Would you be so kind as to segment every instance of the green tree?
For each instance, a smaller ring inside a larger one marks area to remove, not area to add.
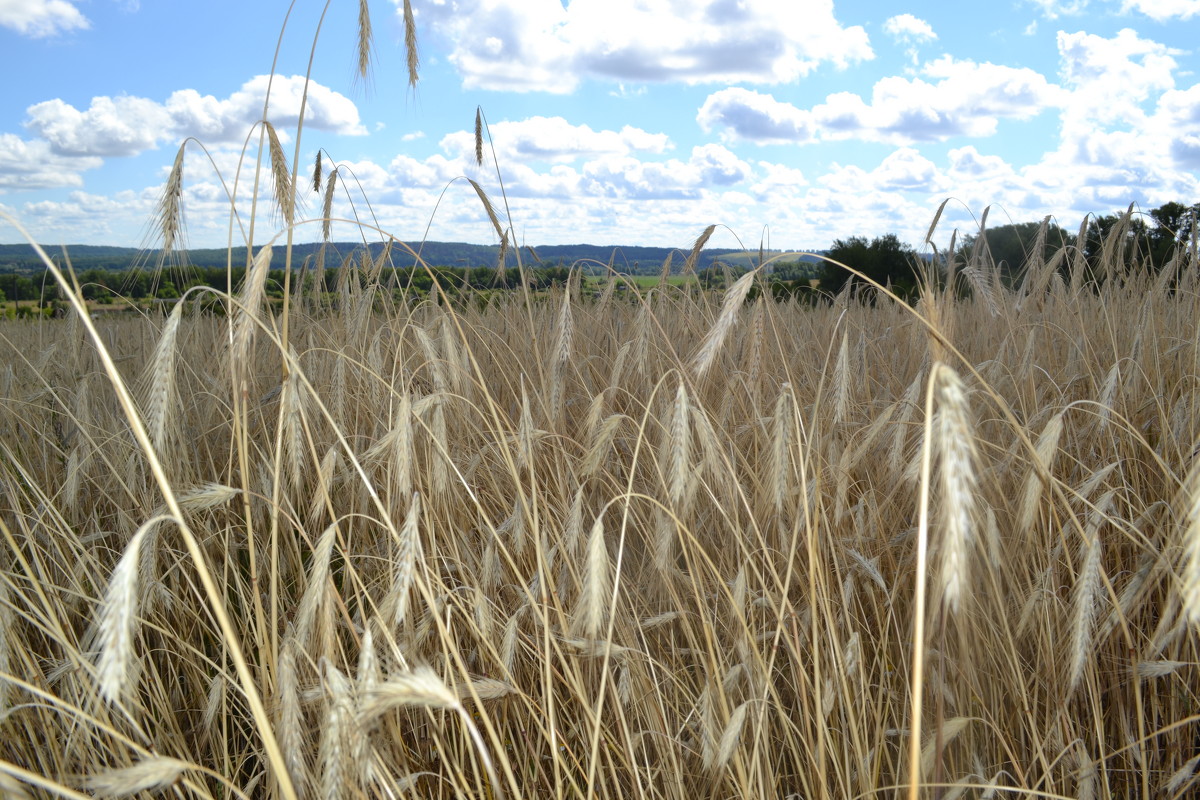
[[[1161,268],[1174,256],[1177,246],[1189,244],[1196,230],[1197,220],[1200,216],[1200,203],[1190,206],[1177,202],[1170,202],[1148,212],[1156,226],[1147,233],[1151,260],[1156,268]]]
[[[1145,220],[1127,211],[1093,218],[1088,224],[1083,245],[1083,251],[1091,274],[1101,280],[1112,270],[1125,272],[1142,263],[1148,249],[1148,227]]]
[[[909,296],[917,291],[917,254],[911,246],[900,241],[896,235],[889,233],[868,241],[865,237],[857,236],[844,240],[836,240],[828,253],[829,258],[854,269],[881,285],[891,284],[895,292],[902,296]],[[837,294],[849,283],[861,283],[861,279],[839,266],[825,262],[820,271],[820,289],[825,292]]]
[[[982,236],[986,250],[981,251],[989,255],[992,262],[1000,271],[1002,279],[1010,285],[1015,284],[1037,254],[1038,242],[1041,235],[1040,261],[1044,262],[1050,260],[1054,254],[1071,243],[1074,237],[1059,225],[1047,221],[1010,224],[984,230]],[[959,253],[973,253],[980,240],[979,235],[969,235],[963,239]]]

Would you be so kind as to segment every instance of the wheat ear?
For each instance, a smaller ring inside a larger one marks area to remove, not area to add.
[[[740,739],[751,701],[744,701],[732,713],[719,741],[715,763],[715,767],[720,768],[725,766],[731,758]]]
[[[261,306],[265,293],[265,285],[272,257],[272,246],[264,245],[255,257],[245,279],[238,315],[235,323],[232,347],[232,363],[245,370],[251,345],[253,341]]]
[[[415,20],[410,0],[403,0],[403,14],[405,38],[406,65],[410,87],[415,87],[419,79],[419,58]]]
[[[1110,490],[1097,501],[1085,527],[1085,537],[1081,543],[1082,565],[1076,579],[1073,600],[1072,644],[1068,678],[1068,691],[1072,692],[1077,688],[1089,659],[1093,656],[1092,649],[1095,616],[1099,605],[1102,589],[1102,552],[1100,534],[1106,511],[1111,502],[1114,492]]]
[[[738,312],[752,285],[757,273],[751,270],[738,279],[727,292],[717,321],[707,335],[693,362],[694,373],[698,378],[704,375],[711,365],[736,319]]]
[[[594,522],[588,542],[587,559],[584,586],[579,601],[580,606],[578,616],[581,635],[594,640],[599,637],[606,621],[611,593],[611,573],[602,517],[598,517]]]
[[[351,787],[347,786],[348,777],[346,764],[351,753],[346,752],[347,746],[352,753],[356,748],[355,738],[359,729],[355,717],[349,682],[345,675],[322,656],[320,663],[323,668],[328,704],[326,723],[321,732],[319,750],[322,769],[322,796],[327,800],[335,800],[352,794]]]
[[[331,524],[322,534],[313,551],[308,582],[302,595],[295,621],[295,628],[296,637],[299,642],[308,642],[319,610],[325,597],[329,573],[330,558],[337,532],[337,524]]]
[[[1026,480],[1018,517],[1018,530],[1025,534],[1031,530],[1036,518],[1038,507],[1046,480],[1050,480],[1054,460],[1063,429],[1063,412],[1059,411],[1047,424],[1040,435],[1035,447],[1036,462],[1032,466]],[[1042,470],[1047,476],[1043,479]]]
[[[709,224],[702,232],[695,241],[681,273],[686,275],[694,272],[697,260],[701,251],[713,234],[717,225]]]
[[[338,172],[336,167],[328,173],[325,185],[322,206],[322,238],[327,243],[331,237],[332,217],[332,208]],[[319,274],[323,274],[323,260],[321,261]]]
[[[1186,483],[1186,516],[1187,524],[1183,532],[1183,556],[1182,605],[1183,611],[1192,625],[1200,625],[1200,467],[1193,470],[1190,480]]]
[[[370,17],[368,0],[359,0],[358,20],[357,53],[358,58],[357,69],[360,79],[366,80],[369,74],[372,43],[372,26]]]
[[[96,666],[98,686],[101,694],[112,703],[119,703],[127,688],[132,669],[133,653],[133,641],[137,616],[140,552],[146,538],[158,523],[171,518],[167,516],[158,516],[143,524],[132,537],[112,575],[100,606],[98,632],[99,653]]]
[[[402,625],[407,615],[411,586],[416,564],[421,546],[418,525],[420,517],[420,495],[413,493],[409,509],[399,534],[396,573],[385,607],[394,609],[390,621],[397,627]]]
[[[938,441],[944,526],[940,552],[941,558],[940,571],[943,602],[951,611],[956,610],[968,577],[968,549],[972,539],[972,527],[975,508],[975,474],[974,441],[965,389],[956,371],[943,364],[938,366]]]
[[[482,166],[483,156],[483,136],[482,113],[481,108],[477,106],[475,119],[474,132],[474,147],[475,159],[477,166]]]
[[[677,504],[684,498],[689,484],[691,457],[690,453],[691,431],[689,424],[689,399],[685,384],[681,379],[678,387],[670,422],[667,471],[668,475],[668,492],[672,501]]]
[[[286,225],[290,226],[294,224],[294,197],[290,170],[287,162],[287,158],[274,127],[268,120],[264,122],[268,136],[271,171],[274,198]]]
[[[1196,771],[1198,765],[1200,767],[1200,755],[1197,755],[1186,762],[1175,772],[1169,777],[1165,783],[1165,787],[1168,793],[1174,796],[1181,796],[1176,794],[1186,784]]]
[[[278,670],[278,726],[281,748],[284,754],[286,767],[298,794],[303,794],[308,782],[308,770],[305,758],[306,749],[304,741],[302,719],[299,702],[299,685],[296,662],[296,638],[290,634],[285,637],[281,651]]]
[[[162,243],[162,258],[166,259],[169,253],[176,249],[182,234],[183,222],[181,202],[185,147],[186,141],[178,150],[157,208],[157,213],[159,232]]]
[[[150,368],[147,372],[144,406],[147,428],[156,451],[162,452],[166,443],[166,435],[175,404],[176,391],[175,372],[176,343],[182,317],[183,303],[176,303],[165,325],[151,360]]]
[[[163,756],[152,755],[130,766],[107,770],[90,776],[84,781],[85,787],[102,797],[126,797],[145,791],[157,791],[165,789],[174,784],[191,765],[186,762]]]
[[[15,616],[10,605],[10,601],[7,576],[0,573],[0,675],[12,674],[14,666],[11,658],[13,651],[9,637],[16,621]],[[9,710],[8,701],[13,687],[10,681],[0,677],[0,718],[4,717]]]

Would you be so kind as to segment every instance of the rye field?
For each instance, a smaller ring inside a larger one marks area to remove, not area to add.
[[[1185,798],[1195,790],[1200,714],[1198,698],[1200,267],[1185,251],[1167,271],[1086,277],[1065,258],[1037,266],[1015,290],[985,279],[962,297],[930,286],[912,308],[871,289],[810,306],[754,292],[757,270],[719,294],[669,286],[580,298],[572,287],[481,303],[395,302],[361,271],[332,306],[296,299],[284,351],[277,315],[266,313],[251,276],[226,317],[196,312],[186,297],[168,316],[16,321],[0,326],[5,365],[0,376],[0,779],[9,796],[122,796],[144,791],[207,797],[867,798],[904,796]]]
[[[1157,272],[1132,255],[1121,224],[1092,264],[1075,248],[1033,258],[1011,282],[982,249],[932,252],[912,299],[861,281],[835,296],[774,297],[762,263],[715,292],[690,277],[710,226],[670,280],[563,286],[451,297],[393,292],[383,259],[344,263],[332,297],[286,287],[282,304],[264,298],[271,253],[288,249],[296,231],[300,127],[290,162],[265,112],[246,154],[246,170],[275,191],[239,208],[253,257],[230,267],[229,291],[199,288],[149,313],[91,316],[66,269],[44,261],[75,307],[64,319],[0,320],[0,797],[377,798],[610,800],[1000,798],[1184,800],[1200,789],[1200,268],[1195,238]],[[181,241],[183,148],[167,180],[156,223],[164,251]],[[516,228],[480,184],[470,181],[504,249]],[[327,163],[319,224],[328,239],[335,174]],[[359,3],[362,72],[371,56],[368,3]],[[414,20],[404,2],[410,81],[417,81]],[[477,115],[476,158],[482,164],[488,128]]]

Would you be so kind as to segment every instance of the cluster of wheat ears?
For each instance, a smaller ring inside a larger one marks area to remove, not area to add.
[[[164,318],[89,319],[5,323],[0,339],[0,796],[405,797],[699,798],[1060,797],[1182,798],[1196,791],[1200,743],[1200,264],[1192,241],[1162,273],[1129,267],[1119,228],[1096,271],[1072,250],[1031,264],[1016,289],[1002,284],[985,251],[935,254],[926,291],[912,308],[877,288],[810,306],[758,291],[769,264],[738,279],[722,296],[666,284],[651,290],[518,292],[484,303],[390,292],[384,259],[345,263],[335,300],[292,293],[281,315],[263,307],[270,245],[257,250],[223,316],[204,313],[189,295]],[[289,240],[295,183],[272,129],[261,128]],[[178,232],[181,157],[161,207],[164,236]],[[950,291],[957,270],[973,291]]]

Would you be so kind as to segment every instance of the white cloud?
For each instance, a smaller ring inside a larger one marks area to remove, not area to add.
[[[710,131],[715,128],[723,128],[723,134],[736,139],[743,139],[762,144],[795,142],[802,143],[816,141],[818,134],[812,112],[802,110],[789,103],[778,101],[771,95],[741,88],[728,88],[709,95],[697,113],[697,120],[703,130]]]
[[[140,96],[94,97],[89,107],[82,111],[58,98],[29,106],[26,127],[50,144],[55,153],[66,155],[127,156],[149,150],[164,142],[176,143],[192,135],[207,144],[240,143],[261,115],[270,77],[256,76],[224,100],[189,89],[173,92],[163,104]],[[343,95],[315,82],[309,84],[305,126],[342,134],[364,134],[356,105]],[[276,76],[271,87],[270,119],[283,135],[297,123],[304,86],[303,76]]]
[[[1114,122],[1119,121],[1131,122],[1143,118],[1142,105],[1151,95],[1174,87],[1175,51],[1162,44],[1140,37],[1132,29],[1122,29],[1113,39],[1083,32],[1070,34],[1060,31],[1057,36],[1064,86],[1070,90],[1069,106],[1073,116]]]
[[[891,17],[885,21],[883,28],[886,33],[901,41],[924,42],[934,40],[938,38],[928,22],[909,13],[905,13]]]
[[[820,140],[857,139],[897,144],[944,140],[957,136],[981,137],[994,134],[1000,118],[1027,119],[1058,103],[1060,92],[1035,70],[956,60],[947,56],[927,64],[922,72],[934,81],[890,76],[875,83],[869,103],[858,95],[846,92],[829,95],[825,102],[807,110],[775,100],[772,96],[737,88],[722,90],[709,96],[696,116],[705,131],[721,126],[729,137],[762,143],[809,142]]]
[[[1181,20],[1187,20],[1200,14],[1200,0],[1125,0],[1122,4],[1122,11],[1136,11],[1149,17],[1159,22],[1177,18]]]
[[[0,192],[11,190],[30,190],[82,186],[81,171],[99,167],[102,163],[100,158],[64,156],[54,153],[45,141],[26,141],[11,133],[0,133]]]
[[[964,180],[977,180],[1014,175],[1012,167],[999,156],[983,155],[973,146],[966,146],[961,148],[951,149],[948,154],[950,163],[949,175]]]
[[[769,200],[773,202],[787,202],[789,198],[798,197],[803,187],[810,185],[802,171],[794,168],[765,161],[758,161],[757,166],[763,177],[750,187],[753,196],[760,200]]]
[[[835,19],[832,0],[815,0],[805,3],[781,3],[776,0],[663,0],[649,3],[638,0],[574,0],[564,7],[560,0],[527,0],[519,4],[503,0],[435,0],[416,9],[419,24],[427,24],[448,42],[451,61],[460,72],[465,87],[517,91],[569,92],[585,77],[628,84],[665,81],[690,83],[752,81],[774,83],[793,81],[826,62],[841,67],[874,57],[866,34],[860,26],[844,27]]]
[[[73,30],[87,29],[90,23],[74,4],[65,0],[0,0],[0,26],[7,27],[23,35],[35,38],[47,37]]]
[[[1063,16],[1074,16],[1080,14],[1088,7],[1090,0],[1031,0],[1032,3],[1040,8],[1044,16],[1050,19],[1056,19]]]
[[[496,150],[496,157],[502,165],[535,161],[564,163],[606,155],[624,155],[633,152],[663,153],[672,147],[669,137],[626,125],[620,131],[608,130],[596,131],[586,125],[572,125],[561,117],[537,116],[514,122],[505,121],[490,125],[491,141]],[[474,159],[474,132],[460,131],[443,137],[440,143],[443,150],[452,155]]]
[[[110,196],[92,194],[81,191],[72,191],[65,201],[41,201],[23,204],[20,217],[39,241],[56,244],[89,243],[106,243],[125,245],[129,243],[129,232],[120,229],[121,224],[130,219],[145,220],[153,207],[153,199],[131,191],[122,191]]]

